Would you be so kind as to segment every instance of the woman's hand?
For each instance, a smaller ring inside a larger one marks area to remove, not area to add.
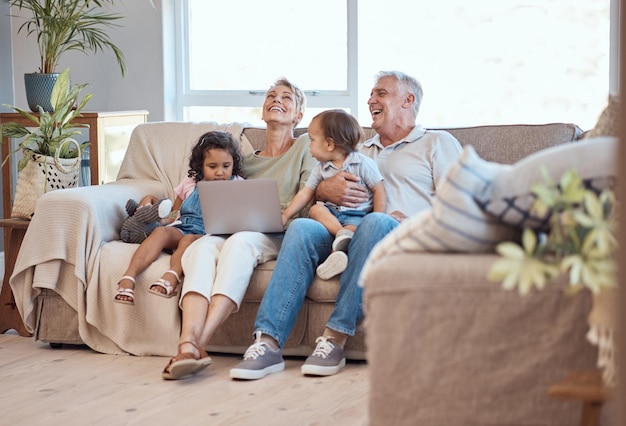
[[[347,172],[343,171],[338,173],[334,176],[321,182],[316,191],[316,199],[320,201],[326,201],[349,208],[355,208],[368,199],[367,189],[359,183],[360,179],[356,176]]]

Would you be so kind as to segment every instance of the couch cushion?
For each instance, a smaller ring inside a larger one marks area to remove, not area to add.
[[[462,128],[453,128],[445,129],[458,139],[462,146],[472,145],[480,157],[488,161],[504,164],[512,164],[540,150],[574,141],[581,135],[582,131],[576,124],[561,123],[541,124],[491,125]]]
[[[589,132],[585,133],[585,138],[591,138],[601,136],[613,136],[617,137],[619,133],[619,121],[621,114],[621,110],[618,96],[614,95],[609,95],[608,104],[600,115],[596,124]]]
[[[480,157],[488,161],[506,164],[512,164],[538,150],[574,141],[582,134],[582,130],[575,124],[567,123],[550,123],[546,124],[489,125],[470,127],[446,128],[437,128],[431,130],[444,130],[450,132],[463,146],[472,145]],[[245,128],[244,134],[255,149],[261,149],[265,142],[265,128]],[[363,126],[364,141],[376,135],[371,127]],[[298,128],[293,132],[296,137],[306,132],[307,128]]]
[[[531,184],[545,182],[542,174],[544,169],[553,182],[558,182],[563,174],[570,169],[575,169],[587,187],[599,192],[605,188],[613,186],[617,177],[617,159],[618,140],[613,137],[597,137],[570,144],[565,144],[540,151],[525,158],[509,168],[501,168],[494,180],[490,190],[477,194],[477,201],[489,213],[505,224],[544,231],[548,229],[549,211],[542,216],[530,211],[536,198],[530,191]]]

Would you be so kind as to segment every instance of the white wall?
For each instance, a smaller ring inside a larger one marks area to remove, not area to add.
[[[149,121],[160,121],[164,119],[164,111],[163,40],[161,2],[155,2],[159,5],[154,9],[148,0],[134,0],[116,3],[114,11],[126,17],[119,21],[121,27],[109,31],[112,41],[124,52],[128,69],[125,77],[122,77],[114,55],[109,51],[92,54],[88,56],[79,52],[69,52],[61,58],[58,72],[70,66],[73,84],[89,83],[82,93],[94,93],[93,97],[85,108],[86,111],[114,111],[144,109],[149,111]],[[39,64],[39,54],[34,36],[26,37],[24,32],[17,34],[17,30],[23,21],[16,16],[12,19],[13,57],[13,85],[16,99],[6,101],[3,91],[0,103],[12,103],[20,107],[27,108],[23,78],[24,73],[37,71]],[[6,58],[6,50],[0,41],[0,57]],[[5,40],[1,33],[6,26],[0,25],[0,40]],[[4,70],[0,69],[3,82],[5,79]]]
[[[11,48],[11,43],[12,39],[11,32],[11,25],[9,14],[9,6],[4,3],[0,3],[0,59],[0,86],[0,105],[3,103],[13,104],[14,100],[13,93],[13,73],[11,57],[12,57]],[[0,106],[0,112],[9,110]]]

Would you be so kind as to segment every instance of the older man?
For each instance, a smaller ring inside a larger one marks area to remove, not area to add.
[[[373,122],[370,126],[378,133],[360,148],[361,152],[376,160],[384,179],[387,196],[387,213],[369,213],[357,229],[348,248],[349,256],[334,262],[332,271],[325,270],[325,275],[335,275],[342,272],[336,304],[322,336],[316,338],[317,346],[302,366],[302,374],[323,376],[335,374],[345,366],[344,346],[348,336],[355,335],[357,324],[363,317],[362,302],[362,290],[358,284],[360,272],[372,248],[404,219],[430,206],[439,179],[463,151],[459,143],[449,132],[426,130],[415,123],[422,96],[421,85],[416,79],[398,71],[378,73],[368,103]],[[297,219],[288,228],[279,253],[273,274],[257,314],[254,333],[255,341],[244,354],[244,360],[230,370],[231,377],[238,379],[258,379],[285,368],[281,350],[293,327],[317,268],[330,255],[333,237],[319,222],[309,219]],[[357,206],[367,195],[355,176],[342,172],[321,184],[317,192],[318,198],[346,206]]]

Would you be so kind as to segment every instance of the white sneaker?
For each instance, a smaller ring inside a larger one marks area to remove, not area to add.
[[[348,251],[348,247],[350,243],[353,236],[353,232],[346,230],[342,230],[337,233],[332,244],[332,248],[333,252],[337,251],[341,251],[347,253]]]
[[[336,251],[331,253],[325,261],[317,267],[316,274],[322,279],[327,280],[339,274],[344,271],[347,267],[348,262],[348,258],[347,254],[342,251]]]

